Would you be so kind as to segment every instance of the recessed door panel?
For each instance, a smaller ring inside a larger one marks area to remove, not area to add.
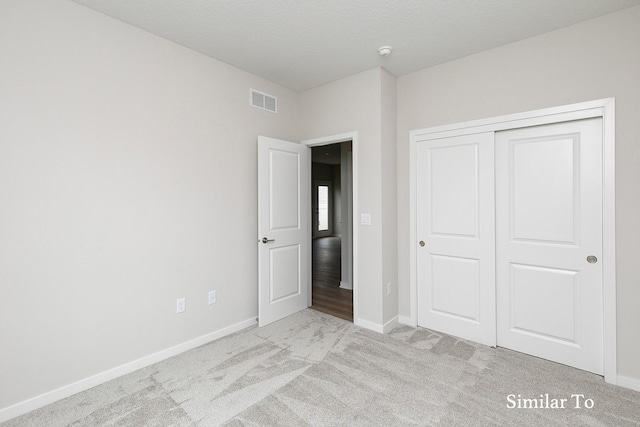
[[[271,269],[270,270],[270,303],[274,303],[286,298],[299,295],[301,291],[300,287],[302,282],[300,275],[300,245],[295,245],[274,248],[269,251]]]
[[[433,311],[452,316],[472,322],[478,322],[480,284],[479,275],[478,260],[448,256],[432,255],[431,264],[432,297],[431,302]]]
[[[299,228],[300,224],[300,188],[299,184],[300,170],[300,154],[276,149],[269,150],[269,180],[270,198],[269,202],[270,214],[270,230],[274,231]]]
[[[574,271],[527,265],[511,264],[510,288],[511,298],[510,316],[511,322],[511,332],[533,335],[540,339],[561,340],[574,344],[576,335],[576,306],[579,302],[577,292],[579,288],[578,273]]]
[[[450,147],[434,147],[430,152],[430,165],[429,163],[431,194],[431,233],[435,234],[470,237],[477,238],[478,212],[478,145],[473,144]]]
[[[579,134],[574,135],[544,136],[515,141],[510,146],[510,191],[512,235],[512,239],[575,244],[578,221],[577,214],[580,194],[579,179],[580,174],[579,155]]]

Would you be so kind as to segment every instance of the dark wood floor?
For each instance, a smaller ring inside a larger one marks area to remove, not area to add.
[[[352,290],[340,289],[341,265],[341,237],[325,237],[314,239],[312,247],[313,253],[312,286],[312,308],[334,316],[342,318],[346,320],[353,321],[353,303]]]

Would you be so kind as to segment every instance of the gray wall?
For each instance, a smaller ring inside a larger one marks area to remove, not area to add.
[[[640,245],[640,193],[638,187],[640,177],[640,7],[636,7],[411,74],[398,79],[398,128],[399,274],[400,288],[399,312],[403,317],[409,314],[409,197],[406,189],[409,185],[409,131],[429,127],[609,97],[616,97],[616,197],[618,364],[619,374],[640,380],[640,339],[638,326],[640,322]]]
[[[299,140],[297,93],[65,0],[2,0],[0,12],[0,409],[256,316],[257,312],[257,171],[257,134],[283,139]],[[250,87],[278,96],[278,115],[247,105]],[[187,312],[176,315],[176,298],[186,297]],[[207,291],[217,289],[218,304],[207,306]]]
[[[396,143],[397,121],[397,106],[396,77],[383,70],[381,77],[381,110],[380,123],[381,127],[382,151],[380,185],[382,192],[382,202],[381,213],[383,217],[382,243],[382,278],[383,324],[390,324],[398,318],[398,302],[397,283],[398,277],[397,193],[407,191],[397,187],[397,150]],[[391,294],[387,290],[387,284],[391,285]]]
[[[392,275],[397,261],[395,253],[391,256],[383,258],[383,254],[393,250],[394,240],[397,230],[393,215],[389,213],[390,207],[382,204],[395,200],[395,139],[389,139],[382,123],[383,111],[387,111],[382,103],[388,103],[395,97],[395,78],[379,67],[338,81],[321,86],[300,94],[300,109],[302,117],[302,139],[321,138],[355,131],[358,135],[357,148],[354,152],[354,175],[358,177],[354,196],[358,211],[353,214],[359,218],[360,213],[371,213],[373,223],[369,226],[358,225],[356,243],[358,252],[356,260],[357,290],[357,321],[375,328],[382,325],[387,317],[393,318],[397,312],[397,305],[385,313],[383,298],[394,298],[383,293],[385,275]],[[384,120],[388,126],[390,120]],[[388,179],[392,184],[386,185]],[[382,173],[389,170],[389,174]],[[388,249],[387,244],[393,249]]]

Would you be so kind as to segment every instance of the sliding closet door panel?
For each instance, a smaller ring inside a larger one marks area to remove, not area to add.
[[[417,141],[417,240],[418,324],[431,329],[490,345],[495,345],[495,240],[494,217],[494,136],[493,132],[435,140]]]
[[[498,345],[597,373],[603,373],[603,311],[601,254],[602,250],[602,121],[598,118],[507,131],[496,133],[496,181],[497,267]]]

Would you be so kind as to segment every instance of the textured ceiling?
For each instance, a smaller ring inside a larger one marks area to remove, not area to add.
[[[109,0],[73,0],[76,2],[222,61],[263,77],[297,91],[303,91],[381,65],[393,74],[399,76],[478,52],[536,35],[639,4],[639,0]],[[394,49],[390,57],[380,57],[376,50],[383,45],[391,45]]]

